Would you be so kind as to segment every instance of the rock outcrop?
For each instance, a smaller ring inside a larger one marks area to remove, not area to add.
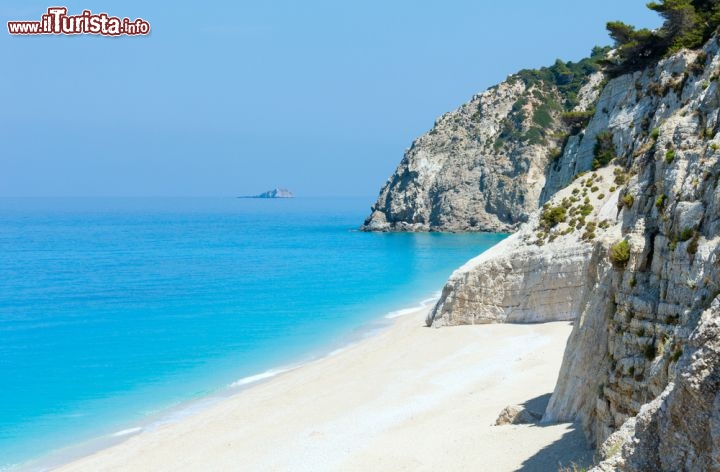
[[[443,289],[440,299],[427,318],[427,324],[436,327],[449,325],[503,322],[534,322],[574,320],[581,311],[587,291],[593,286],[586,281],[598,279],[597,255],[598,249],[597,237],[610,241],[617,237],[612,230],[616,228],[618,189],[613,187],[614,172],[617,168],[612,166],[581,177],[546,204],[547,211],[560,207],[567,208],[564,220],[549,229],[542,218],[544,211],[534,213],[521,230],[471,261],[453,273]]]
[[[568,134],[568,128],[561,118],[564,109],[584,110],[591,108],[602,86],[602,73],[587,76],[567,70],[566,64],[558,63],[553,68],[536,71],[525,71],[509,77],[506,81],[476,96],[456,110],[440,117],[430,131],[413,142],[393,175],[387,181],[362,228],[367,231],[475,231],[508,232],[517,229],[540,204],[549,162],[557,156]],[[591,70],[602,51],[596,51],[597,56],[580,63],[579,71]]]
[[[541,419],[542,415],[536,412],[530,410],[520,405],[509,405],[501,411],[495,423],[496,426],[515,424],[528,424],[535,423]]]
[[[454,273],[427,322],[435,326],[470,323],[507,321],[524,322],[559,319],[575,319],[556,387],[545,413],[544,421],[580,421],[588,438],[600,447],[606,459],[597,470],[720,470],[718,454],[720,433],[718,318],[720,281],[720,46],[714,37],[699,51],[683,51],[644,71],[617,77],[606,84],[596,105],[596,112],[584,130],[569,139],[563,153],[547,172],[545,191],[550,199],[545,207],[530,215],[518,233]],[[588,187],[609,203],[571,199]],[[573,176],[591,166],[602,166],[610,159],[619,167],[598,169],[597,176]],[[575,181],[563,190],[566,180]]]

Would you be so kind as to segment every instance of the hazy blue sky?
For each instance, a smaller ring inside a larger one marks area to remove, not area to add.
[[[615,18],[641,26],[658,26],[657,16],[645,8],[645,1],[607,0],[602,2],[570,0],[460,1],[285,1],[259,2],[234,1],[202,2],[92,1],[40,2],[33,0],[3,0],[0,12],[3,72],[0,78],[0,196],[227,196],[260,192],[280,184],[302,195],[376,195],[414,138],[431,128],[435,118],[518,69],[551,64],[557,57],[575,61],[588,53],[594,44],[610,44],[603,24]],[[121,17],[144,18],[153,25],[150,37],[110,37],[9,36],[5,24],[8,20],[39,20],[46,8],[59,3],[67,6],[71,15],[87,9]]]

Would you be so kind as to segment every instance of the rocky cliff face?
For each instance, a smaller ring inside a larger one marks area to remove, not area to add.
[[[575,318],[558,382],[543,420],[580,420],[589,438],[600,446],[605,440],[603,470],[719,470],[720,430],[717,425],[718,399],[717,315],[720,290],[720,113],[720,53],[717,38],[712,38],[701,51],[684,51],[645,71],[619,77],[607,83],[597,103],[596,112],[584,131],[569,139],[562,156],[550,167],[545,188],[548,196],[578,172],[613,157],[618,170],[599,170],[591,183],[588,174],[579,177],[527,220],[528,224],[499,247],[464,266],[452,276],[427,323],[434,326],[495,321],[531,321]],[[614,204],[605,204],[592,195],[586,204],[581,192],[588,187]],[[579,232],[579,216],[585,216]],[[576,231],[569,230],[572,217]]]
[[[619,167],[611,166],[593,173],[581,176],[571,185],[557,194],[542,211],[531,214],[528,222],[516,233],[495,247],[472,260],[452,274],[442,293],[440,300],[428,316],[427,324],[437,327],[449,325],[503,322],[535,322],[573,320],[580,313],[588,291],[593,286],[586,281],[598,279],[597,238],[606,238],[615,233],[619,191],[613,182]],[[554,208],[564,208],[565,218],[551,227],[543,216],[551,213]]]
[[[637,472],[649,470],[683,470],[720,471],[720,384],[720,300],[716,299],[708,310],[703,313],[699,324],[686,345],[686,352],[679,358],[674,378],[660,396],[642,407],[636,418],[630,419],[601,446],[601,456],[605,459],[592,471],[599,472],[622,470]]]
[[[440,117],[430,131],[413,142],[397,169],[382,189],[380,195],[362,229],[369,231],[481,231],[504,232],[516,230],[539,205],[546,178],[547,165],[558,153],[568,135],[567,127],[560,118],[566,107],[581,110],[591,108],[601,88],[602,74],[584,75],[565,70],[560,62],[553,70],[525,71],[510,77],[504,82],[476,96],[456,110]],[[586,60],[583,67],[582,72],[593,70],[593,60]]]
[[[614,267],[596,282],[588,280],[594,287],[571,337],[558,384],[546,414],[548,420],[581,418],[589,437],[600,443],[640,411],[642,405],[661,395],[678,370],[678,363],[703,312],[720,291],[720,213],[718,116],[720,101],[717,78],[720,61],[717,41],[713,38],[702,52],[687,52],[677,55],[642,73],[620,77],[609,83],[598,103],[598,112],[591,122],[597,122],[612,134],[615,151],[628,170],[629,180],[621,190],[622,211],[619,220],[620,230],[630,249],[629,259],[623,268]]]

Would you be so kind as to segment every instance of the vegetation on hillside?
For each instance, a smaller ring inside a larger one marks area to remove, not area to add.
[[[592,110],[581,112],[573,111],[579,103],[579,91],[588,81],[592,74],[601,70],[601,62],[606,56],[610,48],[595,47],[590,57],[576,62],[565,62],[559,59],[551,66],[538,69],[525,69],[510,77],[508,81],[523,81],[527,91],[515,103],[507,118],[503,121],[501,132],[493,146],[497,152],[508,142],[525,142],[532,145],[553,145],[560,152],[568,138],[565,129],[570,129],[573,134],[583,128],[593,114]]]
[[[509,142],[522,142],[532,145],[543,145],[551,149],[550,162],[556,162],[561,155],[570,135],[578,134],[585,128],[594,114],[594,109],[578,110],[580,90],[594,73],[603,71],[611,77],[641,69],[652,64],[658,60],[683,48],[698,48],[717,30],[720,23],[720,0],[659,0],[646,5],[664,19],[663,25],[656,30],[639,29],[618,21],[608,22],[607,28],[616,45],[613,53],[610,47],[595,47],[589,57],[576,62],[565,62],[559,59],[551,66],[537,69],[525,69],[510,77],[510,81],[523,81],[527,91],[517,100],[507,118],[503,120],[501,131],[492,148],[498,153]],[[615,156],[610,133],[600,133],[594,149],[593,170],[607,165]],[[675,151],[670,151],[665,159],[670,165],[675,156]],[[698,67],[704,66],[704,57],[700,57]]]
[[[590,57],[582,59],[578,62],[564,62],[558,58],[552,66],[538,69],[524,69],[513,76],[523,81],[528,88],[535,86],[541,90],[548,85],[554,85],[560,93],[562,102],[560,104],[564,112],[571,112],[578,104],[578,94],[581,87],[586,83],[589,76],[601,69],[602,64],[610,49],[609,47],[594,47]]]
[[[567,209],[562,206],[557,206],[553,207],[546,205],[543,209],[540,219],[540,227],[542,227],[546,232],[560,223],[565,221],[567,216]]]
[[[662,0],[658,2],[651,2],[646,6],[657,13],[664,19],[663,25],[656,30],[639,29],[619,21],[608,22],[607,27],[611,37],[615,41],[616,51],[614,58],[603,61],[609,74],[615,76],[641,69],[664,57],[684,48],[692,49],[700,47],[717,29],[720,24],[720,0]]]

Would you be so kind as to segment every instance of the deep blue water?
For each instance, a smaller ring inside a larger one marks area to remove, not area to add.
[[[370,199],[307,199],[279,200],[205,199],[17,199],[0,200],[0,468],[56,449],[133,426],[166,408],[225,389],[236,380],[323,353],[353,338],[368,324],[437,292],[453,269],[502,239],[503,235],[451,234],[368,234],[355,231],[367,212]]]

